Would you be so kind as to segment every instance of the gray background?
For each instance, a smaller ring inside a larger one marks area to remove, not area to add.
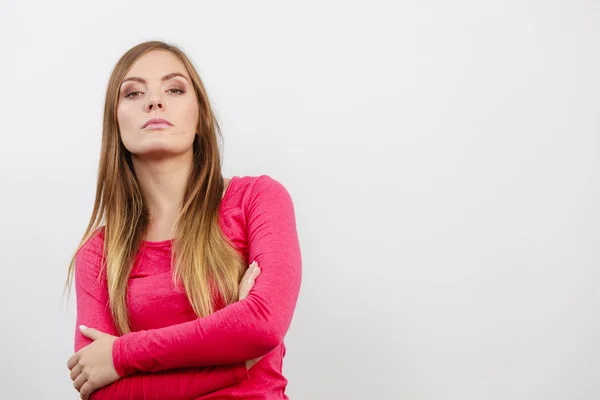
[[[599,142],[600,72],[600,4],[594,0],[535,1],[531,0],[359,2],[210,1],[138,2],[18,1],[1,2],[0,35],[2,39],[0,180],[1,324],[0,385],[3,399],[78,399],[65,364],[73,351],[74,303],[60,302],[67,265],[91,213],[99,152],[104,91],[111,68],[125,50],[144,39],[164,39],[181,45],[198,67],[221,121],[225,138],[225,176],[268,174],[284,183],[294,198],[304,262],[304,285],[289,336],[285,367],[291,399],[512,399],[568,400],[600,398],[599,292],[600,188]]]

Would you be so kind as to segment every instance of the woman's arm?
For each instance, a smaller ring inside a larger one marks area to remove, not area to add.
[[[223,367],[228,368],[228,366],[216,366],[212,367],[202,367],[174,369],[153,373],[143,373],[139,372],[122,378],[111,384],[94,391],[90,396],[90,400],[187,400],[200,397],[215,390],[229,386],[245,378],[240,370],[239,380],[232,379],[230,373],[223,373]]]
[[[187,400],[198,397],[209,392],[229,386],[248,378],[248,373],[245,363],[241,362],[234,365],[212,366],[178,369],[173,369],[159,373],[138,373],[126,376],[94,392],[91,397],[92,400],[117,400],[122,399],[145,400],[174,399]],[[77,326],[83,324],[114,336],[119,336],[112,320],[108,306],[108,293],[105,280],[96,281],[100,268],[102,249],[95,237],[83,247],[76,256],[75,279],[77,302]],[[76,329],[75,338],[75,352],[93,342]]]
[[[115,339],[113,350],[113,359],[116,370],[121,376],[138,371],[157,371],[180,367],[237,363],[263,356],[280,344],[290,325],[299,292],[301,281],[301,256],[292,200],[288,191],[277,181],[264,174],[255,181],[245,205],[249,253],[249,260],[257,261],[261,269],[260,278],[247,298],[232,304],[204,318],[163,328],[129,333]]]

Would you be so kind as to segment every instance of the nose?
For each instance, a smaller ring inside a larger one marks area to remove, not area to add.
[[[157,95],[156,94],[152,94],[149,98],[148,102],[146,105],[146,112],[149,112],[155,110],[164,110],[165,108],[165,104],[163,100]]]

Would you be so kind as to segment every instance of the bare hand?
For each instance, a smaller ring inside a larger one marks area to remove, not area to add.
[[[246,271],[240,282],[239,289],[239,300],[242,300],[246,298],[254,286],[256,278],[260,275],[260,267],[259,269],[258,264],[255,260],[249,267]],[[259,361],[263,357],[259,357],[259,358],[251,360],[246,361],[246,367],[248,370]]]
[[[91,328],[87,328],[82,326],[81,333],[94,341],[77,352],[68,361],[67,366],[71,371],[70,376],[74,382],[74,386],[80,393],[81,399],[88,400],[92,392],[112,383],[120,378],[114,367],[112,356],[112,346],[117,337],[99,331]]]
[[[245,273],[240,282],[239,289],[239,300],[242,300],[246,298],[251,290],[254,286],[256,279],[260,273],[260,267],[259,269],[258,264],[255,260],[247,269]]]

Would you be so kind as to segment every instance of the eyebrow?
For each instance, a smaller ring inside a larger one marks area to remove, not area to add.
[[[185,79],[185,80],[189,82],[189,80],[181,73],[177,72],[173,72],[166,75],[161,78],[161,81],[166,81],[175,77],[181,77]],[[122,84],[128,81],[136,81],[145,84],[148,82],[144,79],[139,77],[127,77],[129,78],[125,78],[122,82]]]

